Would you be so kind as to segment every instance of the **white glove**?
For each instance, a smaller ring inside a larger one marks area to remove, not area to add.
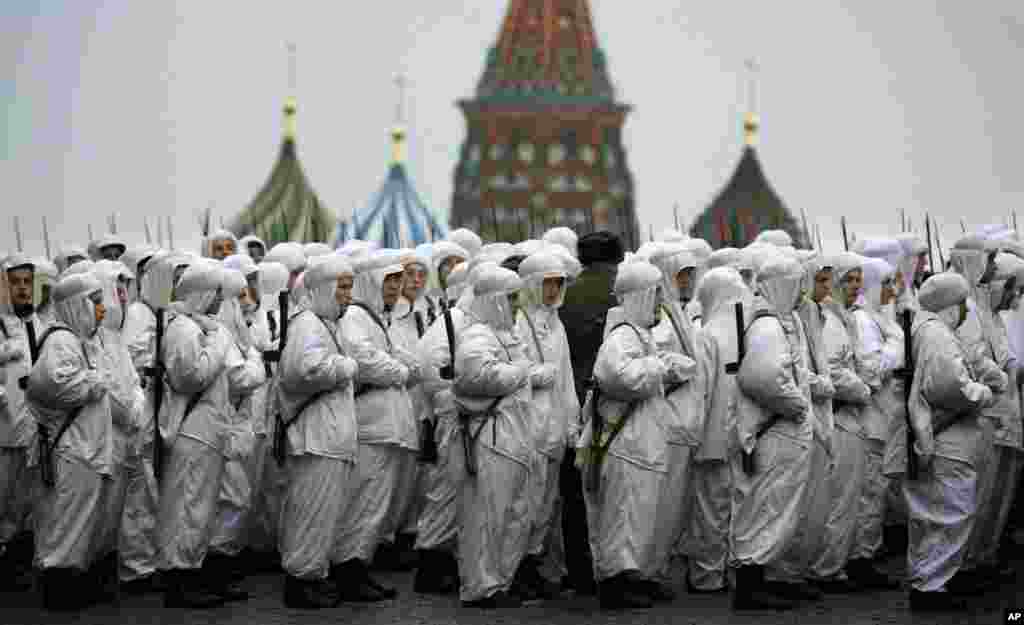
[[[16,344],[12,341],[6,341],[0,345],[0,366],[11,362],[19,361],[25,358],[24,352],[16,346]]]
[[[547,388],[553,385],[556,378],[557,369],[554,364],[546,363],[533,366],[531,373],[531,383],[534,388]]]
[[[410,370],[407,366],[403,365],[399,365],[399,372],[396,380],[394,386],[405,386],[409,379],[410,375]]]
[[[190,318],[207,334],[213,334],[219,331],[222,325],[213,317],[206,315],[195,315]]]
[[[101,400],[109,391],[107,379],[100,379],[92,388],[89,394],[88,399],[89,403]]]
[[[357,362],[352,358],[343,356],[339,359],[336,371],[336,378],[339,384],[342,385],[351,381],[355,376],[358,370]]]

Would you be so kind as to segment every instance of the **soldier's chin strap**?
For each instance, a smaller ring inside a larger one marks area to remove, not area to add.
[[[35,308],[33,304],[14,304],[12,307],[14,312],[16,316],[22,319],[31,316],[35,312]]]

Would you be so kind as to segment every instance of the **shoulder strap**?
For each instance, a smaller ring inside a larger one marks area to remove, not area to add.
[[[7,328],[5,323],[4,323],[2,319],[0,319],[0,332],[2,332],[4,336],[5,340],[9,340],[10,336]]]
[[[365,311],[374,321],[380,328],[384,334],[387,343],[389,354],[392,350],[392,343],[386,327],[378,314],[364,302],[353,300],[350,305],[355,306]]]
[[[344,351],[341,346],[337,339],[335,332],[331,331],[330,327],[323,319],[318,316],[314,314],[314,316],[323,326],[334,343],[339,354],[340,355],[344,355]]]
[[[521,311],[528,324],[532,337],[538,353],[538,357],[541,363],[545,363],[545,360],[542,347],[536,330],[535,324],[524,307]]]
[[[417,311],[413,311],[414,319],[416,326],[419,339],[422,338],[425,333],[425,326],[423,316],[421,312]]]
[[[608,332],[608,336],[609,336],[621,327],[626,326],[633,330],[636,335],[641,342],[645,342],[644,341],[643,337],[637,328],[632,324],[626,321],[624,321],[617,324]]]
[[[39,340],[37,349],[39,354],[42,354],[43,348],[48,338],[57,332],[67,332],[77,339],[78,337],[74,335],[73,331],[66,327],[62,326],[52,326],[47,329]],[[91,363],[84,347],[79,339],[79,344],[81,348],[82,354],[85,359],[87,364],[91,367]]]

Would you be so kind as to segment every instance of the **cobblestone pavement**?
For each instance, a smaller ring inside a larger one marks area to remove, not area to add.
[[[120,605],[97,606],[77,615],[48,614],[37,608],[32,594],[0,594],[0,625],[118,625],[122,624],[197,625],[438,625],[450,624],[481,625],[618,625],[623,624],[720,625],[881,625],[896,624],[983,625],[1003,623],[1004,609],[1024,608],[1024,560],[1017,562],[1018,577],[983,596],[971,599],[971,611],[965,614],[915,615],[909,612],[905,593],[901,591],[830,597],[787,613],[761,612],[732,613],[728,596],[688,596],[680,583],[676,601],[653,609],[611,613],[600,611],[594,597],[571,597],[530,605],[515,610],[483,611],[461,608],[456,598],[418,595],[412,592],[412,573],[377,574],[400,589],[399,599],[376,605],[343,605],[331,610],[309,611],[288,610],[281,602],[281,578],[274,575],[260,575],[246,579],[245,586],[255,596],[247,602],[207,611],[165,610],[160,595],[124,598]],[[900,563],[894,559],[887,562],[893,574],[899,574]]]

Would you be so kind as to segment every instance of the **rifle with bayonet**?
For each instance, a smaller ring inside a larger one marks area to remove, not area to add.
[[[913,427],[910,406],[911,402],[914,371],[912,331],[912,311],[907,309],[902,312],[902,325],[904,336],[904,366],[893,374],[904,381],[905,387],[905,407],[907,462],[907,480],[917,480],[919,473],[918,459],[914,450],[916,439],[916,435]]]
[[[24,319],[24,323],[26,331],[26,335],[29,348],[31,365],[30,368],[35,364],[39,356],[39,350],[34,325],[30,316]],[[29,376],[25,375],[18,380],[19,388],[24,392],[27,388]]]
[[[153,365],[144,369],[144,375],[153,381],[154,434],[154,447],[153,452],[154,474],[159,484],[161,478],[164,464],[164,448],[159,419],[165,391],[163,381],[165,369],[161,360],[165,325],[164,308],[155,310],[155,349]]]

